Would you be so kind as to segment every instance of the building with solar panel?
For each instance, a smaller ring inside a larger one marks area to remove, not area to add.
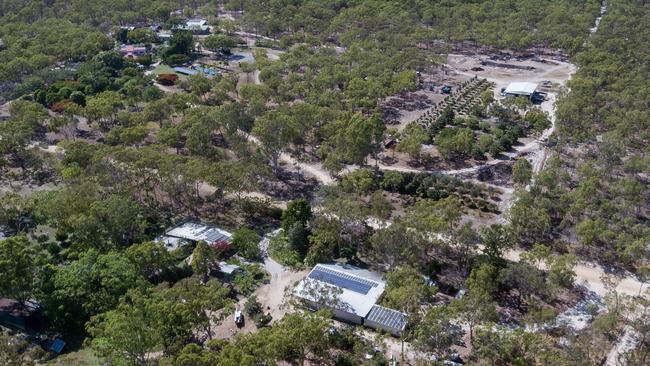
[[[401,335],[406,326],[406,314],[376,304],[385,290],[385,283],[378,274],[373,272],[349,265],[335,264],[318,264],[312,270],[294,289],[293,294],[305,302],[312,309],[327,308],[332,311],[336,319],[350,323],[362,325],[387,332],[397,336]]]
[[[168,230],[162,235],[155,239],[157,242],[161,242],[170,251],[174,250],[187,244],[192,244],[200,241],[204,241],[209,245],[216,248],[225,249],[231,244],[232,238],[232,234],[221,229],[207,225],[187,222]]]

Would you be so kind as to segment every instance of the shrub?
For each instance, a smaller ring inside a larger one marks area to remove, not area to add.
[[[232,281],[235,290],[240,294],[246,295],[250,294],[262,284],[267,282],[269,277],[267,272],[266,272],[257,264],[253,264],[251,265],[241,265],[242,271],[236,273]]]
[[[272,319],[271,315],[267,313],[268,314],[257,314],[254,318],[254,322],[257,328],[263,327],[269,324]]]
[[[174,74],[159,74],[157,77],[157,81],[161,84],[166,86],[170,86],[175,84],[178,80],[179,79],[178,75]]]
[[[50,106],[50,110],[57,113],[61,113],[65,111],[65,110],[71,103],[71,101],[69,100],[62,100],[64,101],[57,102],[53,104]]]
[[[70,100],[80,106],[85,106],[85,95],[83,92],[79,91],[75,91],[70,94]]]
[[[48,106],[50,106],[62,100],[61,99],[61,98],[57,92],[50,92],[48,91],[45,96],[45,104]]]
[[[263,312],[262,306],[259,302],[255,296],[250,296],[247,300],[244,306],[244,310],[247,315],[252,318],[256,318],[255,317]]]
[[[403,175],[399,172],[395,171],[389,171],[385,172],[380,184],[383,189],[391,191],[397,191],[403,183],[404,179]]]
[[[152,56],[148,54],[136,58],[136,62],[146,67],[150,66],[153,63]]]
[[[291,249],[285,235],[279,235],[270,240],[269,247],[269,255],[274,259],[283,265],[288,266],[294,268],[300,268],[302,265],[302,259],[299,253]]]
[[[178,66],[186,63],[190,61],[190,59],[187,55],[181,54],[174,54],[167,56],[165,59],[165,63],[166,63],[171,66]]]
[[[59,89],[58,94],[59,95],[61,99],[68,99],[70,96],[72,92],[72,90],[68,87],[66,86]]]
[[[119,138],[120,142],[129,145],[133,145],[142,142],[146,136],[148,132],[145,126],[133,126],[135,127],[124,128],[119,134]]]

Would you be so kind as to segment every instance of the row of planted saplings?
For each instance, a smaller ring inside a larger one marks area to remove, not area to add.
[[[465,206],[471,209],[477,209],[486,212],[498,213],[499,211],[498,206],[487,199],[485,194],[476,195],[469,191],[462,189],[451,188],[447,186],[433,186],[428,188],[423,196],[430,199],[437,200],[452,196],[457,197],[463,204]]]
[[[458,105],[457,110],[455,107],[455,111],[461,114],[467,115],[471,109],[473,107],[481,102],[480,98],[480,94],[485,90],[491,87],[491,83],[487,83],[481,85],[475,89],[473,91],[468,97],[464,99],[463,104]]]
[[[492,85],[487,79],[481,79],[473,78],[460,84],[458,91],[448,96],[442,101],[426,111],[423,115],[420,116],[416,122],[426,129],[439,117],[441,113],[446,107],[451,106],[455,113],[463,115],[467,115],[471,108],[480,101],[480,93],[481,93]]]
[[[459,91],[458,95],[446,101],[443,101],[444,107],[450,105],[453,109],[455,113],[467,115],[472,106],[480,102],[480,94],[492,85],[485,79],[478,79],[477,81],[472,83],[471,87],[466,87]]]

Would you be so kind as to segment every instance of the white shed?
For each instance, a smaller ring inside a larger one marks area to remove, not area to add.
[[[533,96],[537,89],[538,84],[529,82],[513,82],[508,85],[504,92],[506,95],[515,96],[525,96],[529,98]]]

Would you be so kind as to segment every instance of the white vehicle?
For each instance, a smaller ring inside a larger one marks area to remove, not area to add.
[[[244,323],[244,319],[243,314],[240,309],[236,309],[234,314],[234,318],[235,322],[237,325],[241,325]]]

